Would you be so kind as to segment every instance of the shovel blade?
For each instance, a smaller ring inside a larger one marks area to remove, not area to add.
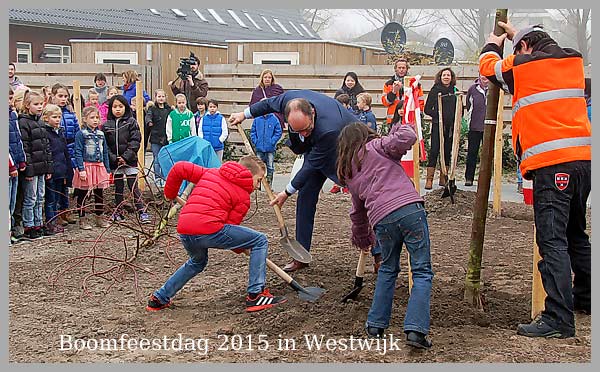
[[[342,298],[341,302],[344,303],[348,301],[349,300],[355,300],[358,296],[364,286],[362,277],[356,277],[355,280],[354,288],[346,295]]]
[[[455,180],[451,180],[449,181],[448,181],[444,188],[443,195],[442,193],[442,198],[444,198],[450,196],[451,198],[452,203],[454,203],[454,199],[453,197],[457,189],[457,187],[455,183]]]
[[[310,253],[297,241],[294,239],[290,239],[287,235],[280,238],[280,243],[283,249],[294,259],[302,263],[309,263],[312,261],[312,257]]]
[[[305,301],[314,302],[315,302],[324,294],[326,290],[322,288],[314,287],[303,287],[303,289],[298,291],[297,292],[299,298]]]

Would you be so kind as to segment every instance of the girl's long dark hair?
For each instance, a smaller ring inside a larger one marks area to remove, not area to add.
[[[362,122],[357,122],[348,125],[343,128],[338,138],[337,157],[337,176],[342,186],[346,185],[348,180],[353,177],[352,170],[353,164],[357,166],[357,171],[361,172],[362,161],[366,154],[365,147],[368,142],[376,138],[380,137],[377,133]]]
[[[132,116],[132,111],[130,106],[126,98],[122,95],[115,95],[109,99],[107,105],[108,107],[107,120],[114,120],[118,119],[113,115],[112,108],[115,100],[117,100],[125,106],[125,110],[122,119],[127,119],[127,118]]]

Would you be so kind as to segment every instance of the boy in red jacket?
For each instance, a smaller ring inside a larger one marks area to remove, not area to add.
[[[156,311],[170,306],[172,297],[191,279],[205,269],[208,259],[208,248],[227,249],[240,253],[242,249],[251,249],[249,267],[249,280],[246,301],[247,311],[252,312],[270,308],[288,301],[283,297],[275,297],[265,288],[268,241],[265,235],[247,227],[239,226],[250,207],[250,195],[259,185],[266,172],[266,166],[257,156],[243,156],[238,162],[227,161],[219,168],[205,168],[189,162],[177,162],[169,173],[164,190],[165,197],[170,200],[176,197],[183,180],[196,184],[180,213],[177,228],[182,243],[190,258],[175,272],[159,290],[155,291],[148,301],[147,310]]]

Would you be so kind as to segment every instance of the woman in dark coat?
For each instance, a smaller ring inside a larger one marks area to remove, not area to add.
[[[357,101],[357,96],[361,93],[365,92],[365,90],[360,83],[357,74],[353,72],[347,72],[344,78],[341,88],[336,91],[334,98],[336,98],[342,94],[347,94],[350,98],[349,104],[355,114],[358,112]]]
[[[265,98],[270,98],[284,93],[284,90],[279,84],[275,83],[275,78],[273,73],[271,69],[266,69],[261,72],[259,79],[259,85],[253,90],[249,106],[254,104]],[[285,121],[283,115],[279,113],[275,113],[281,125],[282,129],[286,128]]]
[[[429,93],[424,108],[424,112],[431,117],[431,141],[430,145],[425,189],[431,189],[436,165],[440,151],[438,93],[442,94],[442,115],[444,139],[444,153],[446,166],[449,167],[452,144],[454,119],[456,107],[456,77],[454,72],[449,67],[445,67],[436,74],[434,84]],[[440,174],[439,185],[444,186],[446,181],[445,177]]]

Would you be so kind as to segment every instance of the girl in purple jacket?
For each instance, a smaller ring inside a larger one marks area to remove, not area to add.
[[[432,344],[427,336],[430,325],[430,299],[433,274],[430,255],[429,232],[423,200],[400,164],[401,159],[416,141],[417,137],[411,125],[394,124],[388,136],[381,137],[374,131],[362,123],[353,123],[343,128],[338,139],[337,166],[337,175],[341,184],[348,187],[352,197],[352,209],[350,213],[352,224],[352,243],[367,253],[376,241],[381,248],[382,263],[379,269],[375,291],[365,327],[369,337],[384,337],[385,329],[389,327],[396,279],[400,271],[400,254],[404,242],[410,255],[413,283],[404,320],[404,331],[406,335],[406,344],[413,347],[428,349]]]

